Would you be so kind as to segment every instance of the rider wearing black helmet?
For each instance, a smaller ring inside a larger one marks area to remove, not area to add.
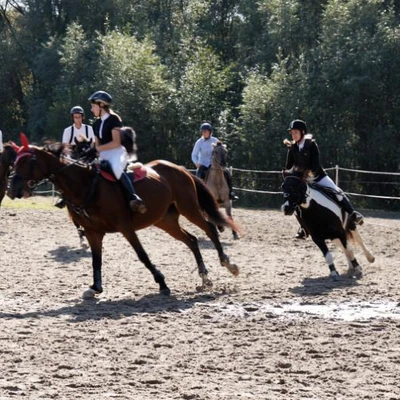
[[[73,124],[64,130],[62,138],[62,142],[68,144],[75,144],[75,140],[78,141],[82,137],[83,137],[90,141],[90,140],[94,141],[94,133],[92,127],[83,123],[85,116],[85,112],[81,106],[75,106],[71,108],[70,113]]]
[[[286,170],[295,169],[303,171],[309,171],[311,180],[319,185],[333,189],[337,193],[336,196],[343,210],[346,211],[356,224],[362,225],[363,221],[363,216],[354,209],[349,200],[344,193],[332,180],[327,174],[321,165],[320,160],[320,155],[318,146],[311,134],[308,134],[306,122],[296,119],[291,122],[288,129],[292,137],[292,141],[285,139],[284,143],[288,146],[288,150],[286,164]],[[298,238],[305,238],[305,232],[301,229],[296,236]]]
[[[211,124],[207,122],[201,124],[200,128],[201,138],[198,139],[195,144],[192,151],[191,158],[197,169],[195,175],[202,179],[205,179],[207,171],[208,171],[211,165],[212,160],[213,144],[220,142],[218,139],[212,136],[213,128]],[[229,197],[232,201],[238,199],[232,189],[232,181],[231,176],[228,169],[226,167],[224,170],[224,175],[228,185],[229,191]]]
[[[93,125],[95,137],[96,150],[99,152],[100,159],[108,161],[115,176],[120,182],[129,196],[129,205],[132,211],[139,211],[141,214],[147,211],[146,207],[142,199],[136,193],[132,180],[125,171],[128,161],[128,154],[124,146],[121,145],[120,129],[122,126],[121,118],[110,108],[112,101],[112,97],[107,92],[101,91],[96,91],[88,99],[91,103],[91,110],[96,118],[97,118]]]

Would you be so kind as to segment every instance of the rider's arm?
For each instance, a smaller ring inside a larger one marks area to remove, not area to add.
[[[96,139],[96,150],[99,152],[107,150],[111,150],[117,148],[121,146],[120,133],[120,129],[121,128],[117,127],[112,129],[112,140],[109,142],[105,144],[100,144]]]
[[[197,140],[193,148],[191,156],[193,164],[194,163],[197,169],[200,165],[199,162],[199,158],[200,144],[200,140]]]

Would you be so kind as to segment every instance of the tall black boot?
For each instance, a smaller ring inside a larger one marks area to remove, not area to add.
[[[123,172],[120,178],[120,181],[126,192],[129,196],[129,205],[132,211],[137,211],[141,213],[146,213],[147,209],[143,201],[136,193],[133,183],[131,179],[128,175],[127,173]]]
[[[348,213],[350,218],[357,224],[362,225],[364,221],[363,220],[363,216],[359,212],[355,211],[352,205],[347,197],[343,194],[343,198],[339,203],[344,211]]]
[[[226,169],[224,170],[224,174],[229,190],[229,196],[230,200],[237,200],[238,198],[233,191],[233,188],[231,176],[228,170]]]

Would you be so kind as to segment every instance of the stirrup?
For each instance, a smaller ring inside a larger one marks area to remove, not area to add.
[[[143,201],[139,199],[134,199],[136,200],[131,200],[129,203],[129,205],[132,211],[141,213],[142,214],[146,212],[147,210],[147,208]]]
[[[239,198],[240,197],[236,196],[234,192],[230,192],[229,195],[229,199],[232,200],[238,200]]]
[[[350,216],[351,218],[356,224],[361,226],[364,222],[362,214],[356,211],[354,211]]]
[[[66,203],[64,199],[63,198],[59,198],[55,204],[54,203],[55,207],[56,207],[61,209],[65,207],[66,205]]]

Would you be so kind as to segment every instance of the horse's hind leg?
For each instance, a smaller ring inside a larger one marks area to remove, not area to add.
[[[188,220],[203,230],[213,243],[218,253],[221,265],[225,267],[236,277],[239,273],[239,269],[237,265],[230,262],[229,258],[224,252],[221,244],[219,238],[218,232],[216,226],[212,223],[206,220],[200,212],[200,211],[196,209],[186,213],[182,213]]]
[[[373,263],[375,260],[375,258],[365,246],[361,236],[357,229],[350,231],[351,235],[353,239],[362,249],[368,261],[368,262]]]
[[[176,239],[184,243],[192,252],[196,260],[198,268],[198,272],[202,280],[203,287],[207,287],[212,286],[212,281],[208,277],[208,272],[199,249],[198,244],[197,238],[185,230],[180,226],[178,221],[179,215],[175,207],[171,207],[166,215],[162,221],[161,221],[154,225],[163,230]]]
[[[231,201],[229,200],[227,200],[224,205],[226,214],[227,214],[228,218],[233,221],[232,212],[232,208]],[[232,229],[232,233],[233,237],[234,240],[238,240],[239,238],[238,232]]]
[[[137,254],[139,259],[153,275],[154,279],[159,285],[159,290],[161,294],[166,295],[170,295],[170,290],[166,284],[164,275],[152,264],[146,252],[142,246],[135,232],[131,231],[124,231],[122,233],[134,249]]]
[[[362,276],[362,269],[357,260],[355,257],[353,249],[349,246],[348,241],[347,241],[345,246],[340,239],[333,239],[333,242],[340,248],[341,248],[345,255],[348,263],[348,267],[347,276],[351,278],[360,279]]]

